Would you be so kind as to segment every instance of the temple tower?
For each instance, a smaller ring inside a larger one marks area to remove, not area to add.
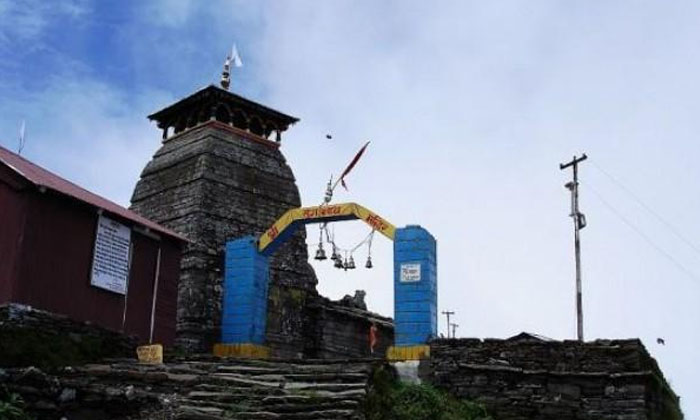
[[[227,239],[260,234],[288,209],[300,206],[299,192],[291,169],[280,151],[281,135],[297,119],[215,86],[211,85],[149,116],[163,131],[162,145],[142,172],[132,197],[132,210],[187,237],[192,242],[184,249],[178,295],[177,324],[179,346],[191,351],[211,351],[212,345],[220,339],[224,246]],[[316,276],[308,262],[305,234],[302,229],[270,260],[270,288],[268,314],[267,340],[278,356],[300,357],[304,350],[304,303],[315,295]]]

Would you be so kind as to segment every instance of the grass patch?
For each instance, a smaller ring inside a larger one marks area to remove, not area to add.
[[[25,328],[8,327],[10,328],[0,328],[0,367],[17,367],[33,365],[42,369],[51,369],[69,365],[81,364],[107,357],[123,355],[122,347],[112,339],[94,336],[84,335],[56,334]]]
[[[418,385],[401,383],[387,367],[381,367],[373,373],[370,391],[365,401],[365,413],[367,420],[493,420],[482,405],[468,401],[458,399],[453,397],[446,392],[425,384]]]
[[[25,404],[22,398],[19,394],[9,392],[5,389],[0,389],[0,419],[7,420],[33,420],[34,418],[25,412]]]

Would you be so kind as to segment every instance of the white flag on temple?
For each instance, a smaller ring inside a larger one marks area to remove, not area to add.
[[[243,65],[242,61],[235,44],[234,43],[232,47],[231,58],[231,62],[233,67],[242,67]]]
[[[23,150],[25,144],[26,128],[26,123],[24,119],[21,122],[19,132],[19,137],[18,154],[21,154]]]
[[[26,134],[26,121],[23,119],[21,122],[20,126],[19,135],[20,141],[23,142]]]

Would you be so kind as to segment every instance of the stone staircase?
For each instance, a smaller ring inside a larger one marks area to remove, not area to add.
[[[195,385],[190,391],[179,399],[176,418],[192,420],[229,418],[238,419],[361,419],[360,406],[365,395],[371,366],[365,363],[349,362],[334,363],[322,362],[289,363],[273,362],[240,362],[218,365],[211,370],[206,382]]]
[[[162,365],[143,365],[131,360],[118,360],[66,369],[58,375],[50,376],[34,368],[10,370],[4,372],[9,389],[23,395],[30,409],[42,418],[91,419],[95,418],[164,420],[275,419],[364,419],[362,408],[372,370],[381,361],[373,360],[251,360],[199,357],[176,359]]]

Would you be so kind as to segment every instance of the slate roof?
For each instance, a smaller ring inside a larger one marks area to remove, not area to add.
[[[204,101],[211,100],[220,101],[228,104],[233,108],[239,107],[251,114],[257,114],[265,119],[275,122],[279,128],[283,131],[290,125],[299,121],[299,119],[286,114],[246,98],[213,85],[209,85],[182,99],[148,116],[148,119],[161,123],[170,120],[173,122],[184,112],[188,112],[191,107]]]
[[[132,211],[87,190],[59,176],[0,146],[0,162],[23,178],[39,188],[43,187],[73,198],[140,225],[149,229],[182,241],[189,242],[186,238],[177,233],[139,215]]]

